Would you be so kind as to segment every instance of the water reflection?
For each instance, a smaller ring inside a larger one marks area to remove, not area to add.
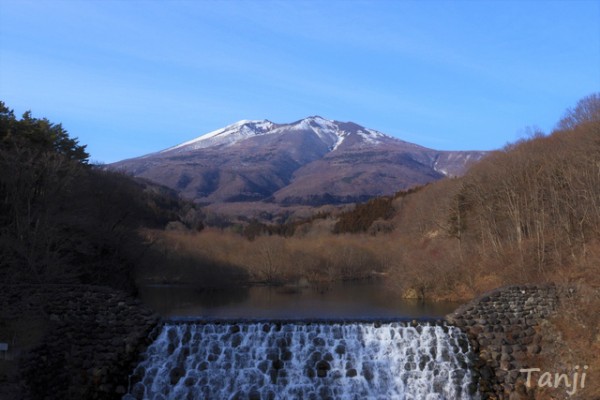
[[[164,317],[194,317],[240,319],[280,318],[285,319],[296,318],[300,319],[321,318],[348,318],[352,319],[440,317],[450,313],[457,307],[457,303],[425,303],[415,300],[402,299],[386,290],[383,285],[372,281],[365,282],[341,282],[324,285],[300,287],[296,286],[280,287],[256,286],[231,289],[200,289],[189,286],[157,285],[142,287],[140,293],[142,300]]]

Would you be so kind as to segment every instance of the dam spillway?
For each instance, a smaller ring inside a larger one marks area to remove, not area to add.
[[[477,399],[476,386],[471,368],[470,351],[467,338],[459,329],[442,323],[422,322],[415,324],[402,321],[368,322],[329,322],[265,321],[260,322],[172,321],[164,324],[156,339],[149,347],[131,376],[129,391],[123,399],[354,399]]]

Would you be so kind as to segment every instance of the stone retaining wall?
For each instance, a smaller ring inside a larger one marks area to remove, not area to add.
[[[17,325],[24,318],[41,320],[44,333],[34,348],[26,349],[14,362],[15,369],[19,367],[18,382],[7,380],[0,382],[0,397],[32,399],[119,399],[127,392],[128,376],[135,366],[139,355],[151,341],[150,335],[157,325],[159,319],[152,311],[141,305],[138,300],[121,292],[106,287],[57,285],[0,287],[0,323],[5,327],[4,332],[10,331],[8,327]],[[7,342],[15,338],[0,338],[0,342]],[[16,341],[18,347],[19,337]]]
[[[485,294],[458,309],[447,317],[448,322],[462,329],[468,336],[472,347],[476,355],[475,366],[480,378],[479,384],[482,399],[503,399],[514,400],[534,398],[534,390],[526,387],[525,383],[526,375],[519,370],[530,367],[527,362],[541,352],[542,335],[537,329],[540,321],[552,315],[558,306],[559,290],[555,285],[523,285],[501,288]]]

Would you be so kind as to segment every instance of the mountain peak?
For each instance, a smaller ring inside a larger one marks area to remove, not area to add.
[[[315,116],[310,116],[305,118],[304,120],[319,122],[326,122],[333,123],[334,121],[327,119],[317,115],[313,115]]]
[[[313,115],[288,124],[276,124],[268,120],[241,120],[225,127],[208,133],[196,138],[165,150],[159,153],[179,153],[192,151],[210,147],[234,145],[242,141],[258,136],[276,134],[282,134],[297,131],[312,132],[328,147],[329,151],[335,151],[348,137],[354,137],[351,143],[369,146],[379,144],[385,138],[391,138],[377,131],[365,128],[355,123],[330,120],[317,115]]]

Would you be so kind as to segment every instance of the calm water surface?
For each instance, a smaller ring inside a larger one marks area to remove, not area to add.
[[[442,317],[459,307],[457,303],[424,303],[419,301],[402,299],[386,290],[382,283],[370,282],[344,282],[308,287],[283,287],[255,286],[243,288],[210,290],[178,285],[154,285],[142,287],[140,295],[143,301],[164,317],[171,318],[185,317],[191,318],[258,319],[302,319],[343,318],[354,319]]]

